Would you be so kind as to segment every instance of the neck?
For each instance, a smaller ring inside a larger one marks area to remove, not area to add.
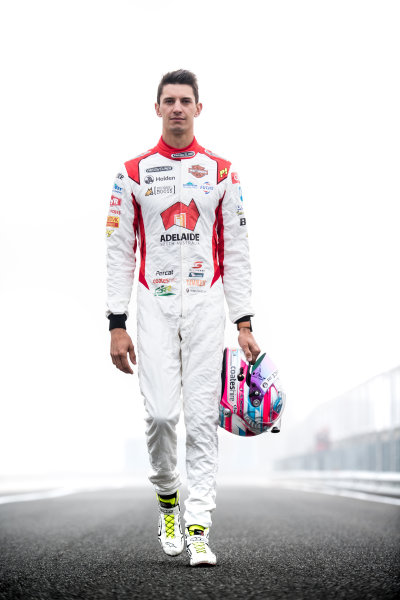
[[[165,143],[170,146],[177,149],[185,148],[191,144],[194,138],[194,133],[192,129],[190,132],[179,134],[175,134],[171,132],[167,132],[163,130],[162,137]]]

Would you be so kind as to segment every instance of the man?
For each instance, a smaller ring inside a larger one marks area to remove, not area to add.
[[[115,180],[107,223],[108,265],[108,317],[110,321],[112,362],[124,373],[133,373],[126,356],[136,366],[135,349],[125,327],[135,268],[136,236],[139,240],[141,257],[137,301],[137,332],[140,387],[146,410],[146,433],[151,470],[149,479],[154,484],[159,506],[159,540],[165,553],[172,556],[182,553],[184,543],[180,521],[179,491],[180,479],[176,466],[176,428],[181,408],[180,398],[182,389],[186,434],[186,464],[189,495],[185,503],[186,542],[191,566],[217,564],[209,545],[210,512],[215,508],[215,479],[217,467],[217,433],[225,318],[224,293],[228,303],[230,318],[239,328],[239,343],[249,361],[254,362],[260,350],[251,332],[251,281],[247,235],[239,177],[229,162],[215,155],[198,144],[194,136],[194,120],[201,113],[196,76],[189,71],[179,70],[165,75],[159,85],[155,109],[162,122],[162,137],[155,147],[125,164]]]

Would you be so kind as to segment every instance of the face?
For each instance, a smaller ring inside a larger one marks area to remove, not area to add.
[[[160,104],[156,103],[155,107],[157,115],[163,119],[163,133],[171,133],[175,135],[181,135],[193,131],[194,119],[200,114],[202,107],[201,103],[196,104],[193,90],[190,85],[182,84],[168,84],[164,86],[160,99]]]

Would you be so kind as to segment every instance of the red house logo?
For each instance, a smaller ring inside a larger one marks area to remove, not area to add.
[[[187,205],[177,202],[161,213],[162,218],[165,230],[167,230],[174,225],[182,227],[189,230],[194,231],[199,217],[199,211],[196,204],[193,199],[192,199],[189,205]]]

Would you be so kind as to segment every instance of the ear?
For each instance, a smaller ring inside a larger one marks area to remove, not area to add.
[[[155,103],[155,110],[158,117],[161,117],[162,116],[160,110],[159,104],[157,103]]]
[[[199,116],[201,112],[203,107],[202,103],[197,103],[196,108],[196,112],[194,116],[196,117]]]

